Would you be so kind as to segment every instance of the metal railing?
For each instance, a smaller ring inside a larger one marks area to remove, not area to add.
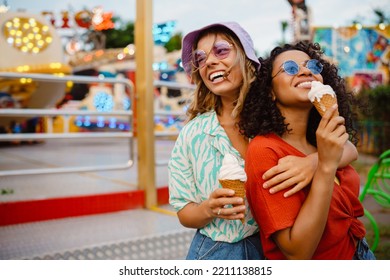
[[[172,89],[179,89],[179,90],[183,89],[194,90],[196,86],[189,84],[184,84],[172,82],[160,81],[154,81],[154,86],[157,87],[166,87]],[[157,110],[153,113],[156,115],[163,116],[172,116],[180,118],[181,117],[185,117],[185,112],[183,111],[171,111],[161,110]],[[156,137],[173,136],[177,136],[179,132],[173,131],[156,131],[155,134]]]
[[[56,133],[49,132],[45,133],[34,133],[12,134],[0,134],[0,141],[23,140],[27,139],[31,140],[46,139],[59,139],[114,138],[129,138],[129,160],[123,164],[97,165],[87,166],[65,167],[42,168],[36,169],[30,169],[8,170],[0,171],[0,176],[19,175],[44,174],[53,173],[86,172],[92,171],[126,169],[134,165],[134,144],[132,132],[95,132],[89,133],[85,132],[63,133]],[[29,78],[37,81],[48,82],[65,83],[69,81],[86,84],[93,83],[123,84],[128,90],[133,100],[133,84],[128,79],[118,78],[112,78],[90,77],[70,75],[62,76],[58,76],[47,74],[38,74],[16,73],[0,72],[0,78],[12,79]],[[0,109],[0,116],[22,116],[26,117],[39,116],[64,116],[64,117],[81,115],[124,116],[128,117],[129,124],[132,124],[133,111],[122,111],[100,112],[85,110],[35,109]]]
[[[160,81],[154,81],[154,86],[157,87],[166,87],[172,89],[177,89],[181,90],[183,89],[194,90],[196,86],[189,84],[185,84],[172,82]],[[153,113],[158,116],[168,116],[180,118],[184,118],[186,115],[184,111],[171,111],[161,110],[157,110]],[[158,137],[173,137],[178,136],[179,132],[180,131],[155,131],[155,136]],[[155,162],[156,166],[165,166],[168,164],[168,160],[157,160],[157,158]]]
[[[122,111],[100,112],[88,110],[77,110],[51,109],[0,109],[0,116],[23,117],[33,117],[40,116],[49,117],[62,116],[64,119],[65,133],[52,133],[52,122],[49,126],[49,132],[45,133],[0,134],[0,141],[27,140],[61,139],[112,138],[128,138],[130,151],[129,160],[123,164],[97,165],[89,166],[67,167],[60,167],[33,169],[7,170],[0,171],[0,176],[41,174],[56,173],[87,172],[93,171],[127,169],[134,165],[134,132],[81,132],[68,133],[67,121],[70,116],[127,116],[130,124],[132,123],[133,115],[133,111]],[[74,75],[58,76],[47,74],[34,74],[20,73],[0,72],[0,78],[12,79],[29,78],[37,81],[48,82],[65,83],[69,81],[86,84],[93,83],[105,83],[112,84],[119,83],[123,84],[128,88],[133,101],[133,84],[127,79],[78,76]],[[195,85],[161,81],[154,81],[154,87],[166,87],[172,89],[184,89],[193,90]],[[153,114],[161,116],[171,116],[179,118],[186,116],[184,111],[172,111],[156,110]],[[158,137],[177,136],[179,131],[156,131],[154,136]],[[168,160],[155,160],[156,166],[160,166],[167,165]]]

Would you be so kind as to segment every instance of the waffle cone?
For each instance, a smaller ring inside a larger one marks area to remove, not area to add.
[[[234,196],[240,197],[244,199],[245,197],[245,182],[238,180],[219,180],[219,181],[223,188],[227,188],[235,191],[235,195]],[[241,222],[244,223],[245,219],[243,219],[245,218],[241,219]]]
[[[321,116],[322,116],[325,114],[326,110],[330,108],[335,104],[337,103],[337,99],[331,95],[330,94],[326,94],[318,101],[316,98],[313,103],[313,104]],[[337,114],[338,116],[338,111]]]

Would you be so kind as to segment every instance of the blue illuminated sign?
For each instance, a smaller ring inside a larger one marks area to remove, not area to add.
[[[170,39],[176,26],[176,21],[167,21],[167,22],[159,24],[154,24],[153,27],[153,35],[154,41],[156,45],[163,45],[167,43]]]

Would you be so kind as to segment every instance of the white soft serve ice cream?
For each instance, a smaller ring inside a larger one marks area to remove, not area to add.
[[[311,84],[311,88],[308,94],[308,97],[320,115],[320,116],[324,116],[325,112],[329,109],[334,105],[337,104],[337,98],[335,93],[332,88],[328,85],[324,85],[320,82],[314,80]],[[338,115],[338,111],[336,111],[335,115]]]
[[[220,180],[239,180],[244,182],[248,179],[247,178],[244,168],[241,167],[236,157],[230,154],[226,154],[224,157],[221,168],[220,167],[218,178]]]
[[[318,103],[322,97],[326,94],[328,94],[334,97],[336,97],[335,93],[332,88],[328,85],[325,85],[318,81],[313,81],[311,84],[311,88],[308,94],[308,98],[309,98],[311,102],[314,102],[316,99]]]

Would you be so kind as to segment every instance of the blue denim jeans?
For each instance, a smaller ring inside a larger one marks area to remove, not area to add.
[[[186,258],[188,260],[257,260],[264,259],[261,245],[259,233],[255,234],[235,243],[230,243],[218,241],[214,241],[210,238],[203,235],[198,230],[195,235],[192,241],[188,254]]]
[[[376,260],[376,258],[373,253],[370,249],[368,244],[365,238],[359,240],[357,244],[355,253],[353,257],[353,260]]]

